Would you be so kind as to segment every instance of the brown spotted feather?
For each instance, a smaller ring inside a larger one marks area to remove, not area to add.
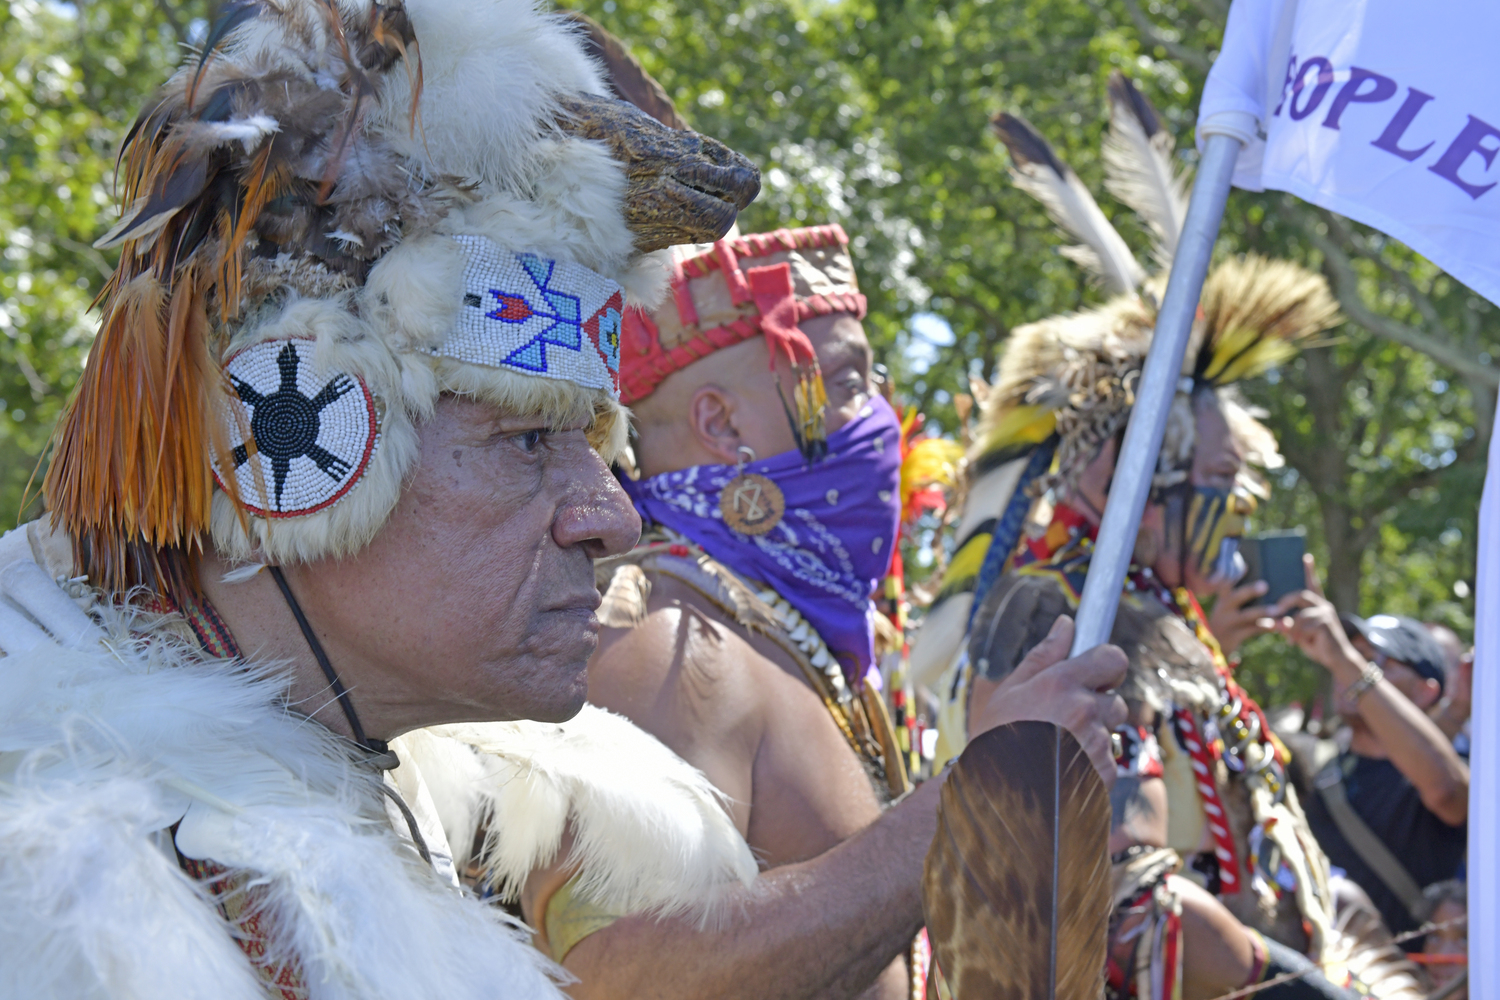
[[[927,857],[924,875],[924,908],[936,960],[953,1000],[1098,1000],[1102,986],[1111,887],[1108,836],[1111,814],[1106,788],[1079,745],[1067,731],[1048,723],[1024,722],[993,729],[970,742],[943,787],[937,832]]]

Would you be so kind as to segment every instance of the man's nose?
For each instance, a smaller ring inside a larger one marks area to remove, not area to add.
[[[566,499],[559,506],[553,527],[554,540],[562,548],[581,546],[593,560],[630,550],[639,538],[641,530],[640,518],[625,492],[599,456],[589,448],[587,459],[578,463],[574,481],[568,484]]]

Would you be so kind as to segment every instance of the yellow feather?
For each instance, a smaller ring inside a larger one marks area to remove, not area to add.
[[[992,537],[991,532],[982,532],[971,537],[953,556],[943,578],[943,592],[963,587],[977,575],[988,551]]]
[[[914,492],[933,485],[952,487],[957,483],[957,463],[963,457],[964,449],[959,443],[946,439],[929,437],[920,440],[911,446],[901,464],[900,477],[900,493],[903,509],[907,504]]]
[[[991,454],[1014,446],[1039,444],[1052,435],[1056,427],[1056,416],[1054,410],[1038,405],[1021,405],[1013,408],[999,415],[990,429],[981,449],[981,454]]]

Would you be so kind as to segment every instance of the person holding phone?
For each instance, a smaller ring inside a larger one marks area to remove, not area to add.
[[[1335,747],[1325,742],[1311,753],[1299,754],[1298,766],[1314,791],[1306,804],[1308,820],[1330,860],[1370,895],[1388,926],[1397,933],[1420,926],[1424,887],[1455,876],[1466,852],[1469,777],[1467,765],[1427,711],[1442,697],[1445,683],[1444,652],[1422,622],[1381,613],[1364,619],[1339,613],[1323,593],[1311,555],[1305,556],[1306,588],[1283,598],[1272,611],[1274,627],[1332,675],[1337,706],[1348,727]]]

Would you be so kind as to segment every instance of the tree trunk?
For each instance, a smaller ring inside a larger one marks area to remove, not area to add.
[[[1360,593],[1362,547],[1355,541],[1360,527],[1355,524],[1356,513],[1348,502],[1348,462],[1345,454],[1347,431],[1341,426],[1342,404],[1347,388],[1344,374],[1334,360],[1331,348],[1310,348],[1304,352],[1307,380],[1305,396],[1313,424],[1313,435],[1309,445],[1309,461],[1299,463],[1300,469],[1309,480],[1317,496],[1328,554],[1328,564],[1321,568],[1326,596],[1342,611],[1358,614]]]

